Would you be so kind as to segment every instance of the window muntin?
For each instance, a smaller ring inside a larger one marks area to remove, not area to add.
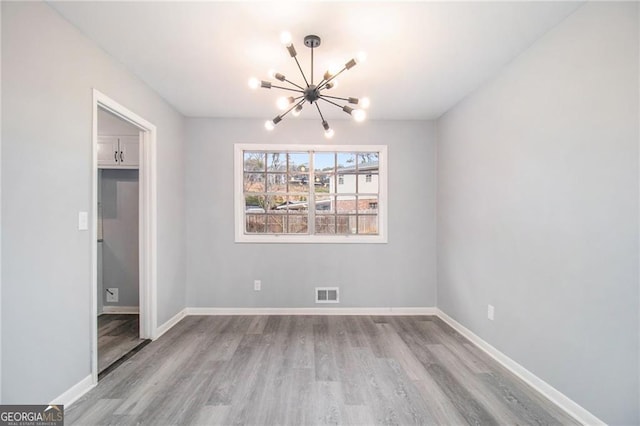
[[[320,146],[258,145],[236,144],[236,242],[386,242],[386,146]]]

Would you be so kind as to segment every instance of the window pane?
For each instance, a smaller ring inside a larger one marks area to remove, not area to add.
[[[348,216],[337,216],[336,221],[337,219],[336,226],[337,229],[336,234],[357,234],[357,219],[355,215],[350,215]]]
[[[323,214],[331,213],[335,212],[335,197],[331,196],[316,196],[315,204],[316,212]]]
[[[358,234],[378,234],[378,218],[377,214],[372,216],[358,216]]]
[[[245,195],[245,213],[265,213],[265,208],[266,204],[265,200],[265,196],[257,195]]]
[[[305,215],[288,215],[288,233],[308,233],[308,217]]]
[[[314,155],[314,169],[316,173],[321,172],[330,173],[334,171],[335,165],[335,152],[315,152]]]
[[[267,214],[267,233],[285,233],[287,228],[286,223],[287,215],[283,212],[279,212],[274,214]]]
[[[267,171],[286,172],[286,153],[278,152],[271,152],[267,154]]]
[[[265,233],[265,214],[246,214],[246,233]]]
[[[314,183],[315,192],[319,194],[326,193],[330,192],[331,187],[331,183],[330,181],[334,175],[331,173],[320,172],[316,172]]]
[[[320,215],[316,214],[315,219],[315,230],[316,234],[336,234],[335,225],[335,215]]]
[[[378,196],[360,196],[358,200],[358,214],[378,214]]]
[[[309,153],[289,153],[288,156],[289,168],[287,169],[291,172],[300,172],[309,173],[309,157],[310,157]]]
[[[243,156],[244,160],[244,171],[265,171],[265,153],[259,152],[251,152],[245,151]]]
[[[378,187],[379,177],[377,169],[373,170],[367,171],[358,175],[358,193],[371,193],[373,194],[378,193],[379,188]]]
[[[306,196],[294,196],[290,195],[284,200],[275,207],[275,209],[280,211],[299,212],[304,212],[308,211],[308,200]]]
[[[309,175],[305,173],[291,173],[290,171],[289,178],[288,192],[297,193],[302,193],[309,194]]]
[[[336,154],[333,152],[316,152],[314,155],[314,164],[315,176],[314,187],[316,193],[325,193],[330,192],[332,187],[335,186],[335,179],[332,183],[331,181],[335,176],[335,160]]]
[[[267,185],[267,192],[286,192],[287,188],[287,175],[283,173],[269,173],[266,175]]]
[[[338,214],[349,213],[356,213],[356,196],[337,196],[336,208]]]
[[[287,197],[286,195],[269,195],[265,197],[265,209],[268,213],[277,210],[279,206],[286,205]],[[286,212],[286,207],[285,210]]]
[[[356,163],[355,165],[356,158],[354,153],[337,153],[337,167],[338,171],[342,170],[343,171],[348,170],[355,171]]]
[[[250,173],[244,172],[244,192],[265,192],[265,175],[262,173]]]
[[[360,170],[369,169],[373,167],[378,168],[379,157],[379,153],[375,152],[371,152],[367,153],[358,153],[358,169]]]

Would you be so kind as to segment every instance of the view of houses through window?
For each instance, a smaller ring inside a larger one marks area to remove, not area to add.
[[[377,235],[379,231],[379,221],[378,208],[380,187],[379,182],[380,152],[275,151],[263,150],[243,150],[243,182],[245,234],[294,234],[337,235],[342,234]]]

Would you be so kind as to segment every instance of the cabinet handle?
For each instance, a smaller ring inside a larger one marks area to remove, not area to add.
[[[114,151],[114,162],[116,162],[117,164],[118,160],[118,151]]]
[[[123,151],[120,151],[120,161],[123,162],[124,162]]]

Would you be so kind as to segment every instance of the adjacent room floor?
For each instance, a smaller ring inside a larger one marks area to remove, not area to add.
[[[103,314],[98,317],[98,373],[102,373],[110,366],[124,356],[143,342],[139,337],[139,314]]]
[[[292,425],[330,424],[457,424],[577,424],[572,418],[503,368],[438,318],[428,316],[188,316],[156,341],[149,344],[100,381],[98,385],[66,410],[66,424],[147,424],[154,425],[183,424],[211,425],[215,424]]]

